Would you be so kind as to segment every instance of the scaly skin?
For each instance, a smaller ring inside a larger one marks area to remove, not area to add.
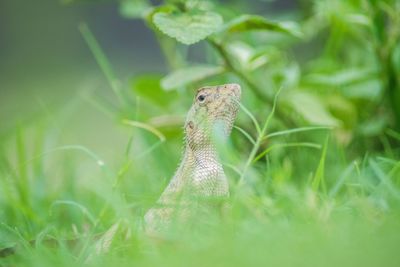
[[[229,196],[228,182],[218,157],[215,145],[215,133],[220,133],[220,137],[227,138],[231,131],[238,110],[240,97],[241,93],[240,86],[236,84],[225,84],[225,85],[205,87],[198,89],[194,102],[188,114],[185,124],[185,147],[182,161],[178,169],[167,187],[162,194],[157,203],[157,207],[150,209],[145,216],[145,225],[147,234],[157,237],[162,237],[168,229],[170,223],[174,218],[181,219],[185,219],[189,214],[196,198],[218,197],[223,198]],[[6,248],[0,250],[0,258],[14,254],[18,246]],[[103,244],[104,240],[100,243],[102,251],[108,251],[109,244]],[[57,240],[50,239],[44,241],[50,245],[57,244]],[[79,239],[67,240],[67,242],[73,244],[80,240]],[[36,240],[29,242],[35,244]],[[99,237],[107,236],[107,233]],[[110,242],[106,237],[105,241]]]
[[[157,202],[156,207],[151,208],[145,215],[145,229],[147,234],[151,236],[160,236],[167,232],[172,220],[185,220],[190,214],[190,208],[194,203],[194,199],[207,198],[223,198],[229,196],[229,188],[227,179],[219,159],[215,143],[218,137],[226,139],[230,134],[239,107],[239,103],[241,92],[240,86],[236,84],[226,84],[224,85],[203,87],[198,90],[191,108],[188,113],[185,124],[185,146],[182,160],[175,174]]]

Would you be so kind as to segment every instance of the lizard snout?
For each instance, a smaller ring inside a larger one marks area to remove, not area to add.
[[[238,99],[239,101],[241,94],[241,88],[239,84],[233,83],[231,84],[226,84],[222,87],[226,90],[226,93]]]

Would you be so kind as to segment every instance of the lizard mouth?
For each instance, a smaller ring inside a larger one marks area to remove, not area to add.
[[[220,94],[224,96],[224,102],[223,100],[220,106],[220,111],[221,115],[226,115],[230,116],[234,118],[239,107],[239,103],[241,95],[241,89],[240,85],[236,84],[225,84],[220,91]],[[233,112],[234,114],[231,113]]]
[[[236,100],[238,101],[240,100],[241,92],[241,88],[239,84],[227,84],[226,86],[230,88],[231,89],[231,93]]]
[[[223,101],[220,104],[216,113],[215,121],[218,126],[222,131],[226,137],[229,135],[232,129],[235,118],[239,108],[239,103],[241,95],[241,90],[240,85],[236,84],[226,84],[221,86],[220,93],[225,96]]]

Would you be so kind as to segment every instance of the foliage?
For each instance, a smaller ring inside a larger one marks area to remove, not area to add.
[[[91,149],[77,145],[66,145],[55,142],[58,136],[48,118],[41,118],[29,128],[21,126],[11,136],[0,143],[0,248],[19,243],[20,249],[17,255],[0,261],[0,266],[34,266],[109,265],[174,266],[189,262],[194,266],[293,265],[397,266],[399,262],[400,172],[400,2],[396,0],[339,0],[299,1],[299,7],[293,13],[275,15],[261,14],[244,14],[254,3],[267,4],[262,1],[226,1],[164,0],[157,5],[148,0],[122,0],[118,2],[121,17],[144,21],[155,36],[167,63],[167,72],[136,75],[126,85],[120,82],[100,44],[86,23],[79,26],[83,37],[108,81],[115,100],[108,102],[93,93],[85,100],[131,131],[125,134],[126,145],[116,158],[108,162]],[[174,242],[156,245],[143,235],[142,218],[145,211],[152,206],[172,174],[180,154],[183,117],[193,98],[193,89],[203,85],[236,82],[242,84],[243,96],[241,110],[229,145],[224,152],[224,167],[230,179],[231,193],[230,208],[224,218],[212,214],[202,217],[173,233]],[[107,253],[95,254],[100,242],[94,237],[99,233],[107,233],[103,236],[112,246]],[[74,110],[73,104],[54,112],[54,117],[62,118]],[[67,240],[79,236],[76,250],[69,248]],[[61,245],[53,249],[45,243],[50,236]],[[81,172],[77,166],[86,166],[87,172]],[[32,128],[36,139],[31,142]],[[190,54],[196,52],[196,63]],[[28,244],[34,239],[35,249]],[[118,149],[108,140],[111,149]],[[49,149],[47,143],[55,145]]]

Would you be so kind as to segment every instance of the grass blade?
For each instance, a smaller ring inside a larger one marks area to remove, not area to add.
[[[75,207],[79,209],[82,213],[83,214],[88,218],[92,225],[95,225],[96,220],[94,216],[90,213],[88,209],[82,205],[74,201],[68,200],[58,200],[54,202],[53,203],[50,208],[50,212],[51,211],[57,206],[64,205]]]
[[[353,162],[346,168],[336,183],[330,191],[328,196],[332,198],[335,197],[343,185],[345,181],[348,177],[354,170],[356,166],[355,162]]]
[[[262,152],[256,157],[255,158],[252,163],[255,163],[271,151],[276,148],[287,147],[306,147],[318,149],[321,149],[321,145],[313,143],[301,142],[303,143],[295,143],[277,144],[273,145],[268,148]]]
[[[242,128],[238,126],[235,126],[234,124],[233,128],[236,129],[244,135],[252,144],[253,145],[255,145],[255,140],[251,137],[252,136],[248,133]]]
[[[396,199],[400,199],[400,192],[393,184],[391,180],[384,172],[379,166],[373,159],[370,159],[369,162],[370,165],[375,174],[379,179],[382,183],[388,190]]]
[[[281,87],[276,94],[274,100],[273,104],[272,109],[266,120],[262,129],[260,132],[247,160],[238,183],[238,186],[241,186],[244,182],[244,178],[247,171],[247,170],[253,162],[257,152],[262,142],[270,121],[274,115],[276,108],[278,97],[282,89],[282,87]]]
[[[148,124],[141,122],[137,121],[127,120],[126,119],[121,122],[124,123],[124,124],[139,128],[143,129],[151,133],[156,136],[161,141],[159,142],[163,142],[167,139],[166,138],[159,130],[152,126]]]
[[[114,93],[120,102],[120,103],[124,103],[119,81],[116,77],[110,63],[98,42],[86,23],[82,23],[79,27],[79,29],[82,35],[94,56],[96,60],[102,71],[106,77]]]
[[[309,127],[303,127],[292,129],[281,131],[276,132],[269,134],[264,137],[266,139],[273,137],[281,136],[284,135],[288,135],[293,133],[309,131],[320,130],[330,130],[334,127],[324,126],[313,126]]]
[[[325,164],[327,152],[327,150],[329,142],[329,136],[328,136],[325,141],[323,149],[319,163],[315,174],[313,178],[312,185],[311,185],[313,190],[317,192],[320,186],[321,184],[324,192],[326,191],[325,182]]]
[[[258,134],[260,135],[261,133],[261,129],[259,124],[254,116],[243,104],[239,102],[239,105],[242,110],[247,114],[252,121],[256,128]]]

